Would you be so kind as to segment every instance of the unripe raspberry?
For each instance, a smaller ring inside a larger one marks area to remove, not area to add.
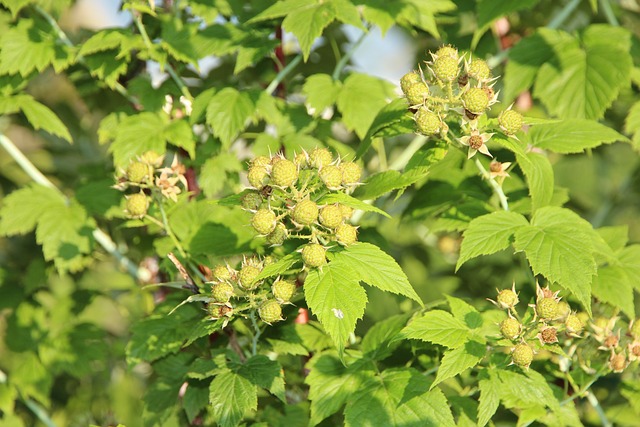
[[[222,281],[227,281],[231,280],[233,276],[232,273],[227,266],[221,265],[217,265],[214,269],[212,273],[214,278],[217,280]]]
[[[209,304],[208,309],[210,316],[214,319],[219,319],[225,317],[232,317],[233,313],[233,308],[227,305],[213,304]]]
[[[323,225],[329,228],[334,229],[343,222],[342,212],[338,204],[334,204],[332,205],[328,205],[320,209],[319,216],[319,222]]]
[[[512,340],[516,339],[520,334],[522,330],[522,326],[516,318],[509,317],[500,323],[500,331],[505,338]]]
[[[409,86],[405,93],[408,102],[410,106],[420,105],[424,103],[430,93],[429,87],[424,83],[420,81]]]
[[[362,174],[362,170],[359,165],[353,162],[344,162],[339,165],[339,168],[342,174],[342,185],[353,185],[358,183]]]
[[[521,367],[525,368],[529,367],[533,359],[533,349],[529,345],[525,343],[520,344],[516,345],[511,354],[513,363]]]
[[[275,213],[268,209],[260,209],[254,214],[252,218],[251,223],[254,228],[259,234],[266,235],[270,233],[275,229],[277,221]]]
[[[459,57],[458,50],[455,48],[449,45],[445,45],[438,49],[435,54],[436,57],[447,56],[451,57],[457,61]]]
[[[306,168],[308,165],[309,161],[308,154],[305,152],[296,155],[294,159],[294,163],[300,168]]]
[[[149,200],[144,193],[141,192],[128,196],[126,203],[126,210],[131,217],[136,218],[141,218],[145,216],[147,212],[149,205]]]
[[[290,301],[292,297],[296,290],[296,285],[294,282],[287,280],[279,279],[274,282],[272,286],[272,292],[274,296],[279,303],[285,303]]]
[[[318,244],[308,244],[302,248],[302,258],[305,266],[310,268],[319,267],[326,263],[326,250],[322,245]]]
[[[258,312],[260,317],[263,322],[270,324],[282,320],[282,309],[280,305],[277,301],[273,300],[267,300],[259,307]]]
[[[618,373],[623,372],[627,365],[625,353],[621,353],[619,354],[612,354],[612,355],[609,361],[609,366],[612,371],[616,373]]]
[[[558,303],[555,298],[551,297],[546,297],[538,300],[536,304],[536,312],[538,316],[542,319],[552,320],[558,318]]]
[[[126,171],[128,181],[135,183],[140,183],[147,182],[149,178],[153,173],[151,167],[147,164],[137,161],[135,161],[130,163]]]
[[[257,156],[259,157],[255,157],[252,161],[251,164],[252,168],[253,166],[266,167],[271,164],[271,160],[269,157],[263,156]]]
[[[264,257],[262,261],[263,266],[267,266],[273,264],[277,261],[275,257],[270,255],[268,255]]]
[[[482,88],[471,87],[463,94],[462,99],[465,109],[472,113],[477,115],[481,114],[486,110],[489,105],[489,99],[486,92]]]
[[[558,303],[557,312],[557,318],[564,321],[571,312],[571,308],[567,302],[563,301],[559,301]]]
[[[551,327],[547,327],[543,329],[542,329],[539,335],[539,338],[542,344],[551,344],[556,343],[558,342],[557,335],[557,331],[555,328]]]
[[[491,71],[487,64],[484,60],[480,59],[473,59],[469,65],[468,71],[468,75],[480,81],[484,81],[490,79],[491,75]]]
[[[607,317],[600,316],[593,320],[593,323],[596,328],[604,330],[607,329],[609,323],[609,319],[605,318]]]
[[[238,277],[240,286],[244,289],[250,290],[256,287],[258,283],[255,278],[261,273],[261,269],[255,266],[248,264],[241,268]]]
[[[357,228],[349,224],[343,224],[345,223],[339,225],[336,229],[335,234],[337,242],[345,246],[349,246],[357,241]]]
[[[444,82],[450,82],[455,80],[458,76],[459,69],[458,66],[458,60],[448,55],[438,56],[434,61],[432,68],[436,78]]]
[[[348,220],[351,218],[354,212],[354,209],[348,206],[340,204],[340,207],[343,219]]]
[[[265,166],[257,165],[252,165],[249,169],[247,178],[252,187],[259,189],[263,188],[268,182],[269,178],[268,172]]]
[[[319,174],[320,178],[328,189],[339,189],[342,183],[342,174],[340,170],[337,166],[329,165],[325,165],[320,169]]]
[[[416,83],[421,82],[422,82],[422,79],[418,71],[411,71],[403,76],[400,80],[400,83],[402,91],[406,96],[408,88],[411,86]]]
[[[640,319],[635,319],[630,326],[629,333],[635,338],[640,338]]]
[[[498,118],[498,121],[501,128],[507,135],[514,135],[522,129],[523,123],[523,116],[516,111],[509,109],[502,111]]]
[[[286,159],[282,159],[273,165],[271,173],[271,177],[272,183],[276,185],[276,186],[285,187],[292,185],[296,180],[298,176],[298,171],[296,165],[292,162]]]
[[[241,199],[241,204],[244,209],[251,210],[257,210],[261,205],[263,200],[260,194],[256,192],[251,191],[243,195]]]
[[[288,235],[287,229],[285,225],[281,223],[278,223],[275,228],[271,233],[267,235],[266,240],[269,245],[282,245],[286,239]]]
[[[333,161],[333,157],[331,153],[328,149],[324,148],[315,148],[309,156],[309,161],[312,166],[316,168],[320,168],[324,166],[328,165]]]
[[[435,134],[439,132],[442,126],[442,122],[439,116],[435,113],[429,110],[425,107],[420,107],[414,116],[418,132],[425,135],[431,135]]]
[[[565,321],[565,325],[567,333],[577,335],[581,333],[584,327],[584,325],[579,316],[573,314],[569,314]]]
[[[298,203],[293,210],[292,217],[293,221],[299,224],[304,225],[309,225],[315,222],[318,218],[319,210],[315,202],[307,199]]]
[[[509,309],[514,307],[519,303],[519,299],[517,294],[513,290],[509,289],[504,289],[499,292],[496,299],[499,306],[504,309]]]
[[[234,290],[232,285],[228,283],[224,282],[219,282],[221,283],[214,284],[212,290],[211,294],[214,301],[218,303],[227,303],[234,294]]]

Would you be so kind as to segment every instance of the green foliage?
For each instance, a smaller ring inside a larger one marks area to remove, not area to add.
[[[640,125],[638,30],[629,2],[580,2],[405,0],[191,0],[159,2],[124,0],[118,24],[87,25],[79,4],[66,0],[0,0],[0,425],[237,426],[299,426],[636,425],[640,410],[638,300],[640,269],[637,174]]]

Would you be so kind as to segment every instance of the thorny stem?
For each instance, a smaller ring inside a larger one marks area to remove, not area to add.
[[[364,31],[361,35],[340,60],[336,65],[332,75],[333,80],[338,80],[342,72],[355,52],[367,36],[368,32]]]
[[[169,75],[179,88],[181,92],[188,100],[192,101],[193,97],[190,92],[184,81],[177,73],[173,66],[167,61],[165,67]],[[153,45],[143,24],[140,15],[137,15],[134,20],[137,27],[142,37],[146,47],[148,48],[150,52],[153,51]]]
[[[16,162],[30,178],[38,184],[55,190],[61,194],[63,194],[49,179],[45,177],[15,145],[9,138],[0,133],[0,144]],[[139,280],[146,280],[149,275],[148,270],[137,266],[117,249],[117,247],[109,235],[99,228],[93,230],[93,236],[98,243],[124,267],[131,276]]]

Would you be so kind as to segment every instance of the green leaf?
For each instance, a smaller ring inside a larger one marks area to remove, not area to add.
[[[177,60],[193,65],[197,67],[197,62],[201,56],[199,52],[193,36],[196,32],[198,24],[185,24],[180,20],[168,17],[162,21],[162,29],[161,46],[173,57]]]
[[[473,306],[461,299],[446,294],[446,298],[451,309],[453,316],[458,320],[464,323],[468,328],[473,329],[480,328],[483,324],[483,319],[481,315]]]
[[[621,250],[618,261],[621,267],[624,268],[627,275],[631,280],[632,285],[640,292],[640,275],[640,245],[637,244],[631,245]]]
[[[19,104],[20,108],[25,115],[27,119],[36,130],[41,129],[47,132],[60,137],[72,143],[72,138],[66,126],[57,116],[54,112],[28,95],[20,96],[20,100]]]
[[[630,109],[628,114],[625,120],[624,131],[632,136],[632,145],[636,151],[640,150],[640,101],[636,101]]]
[[[120,77],[127,73],[128,63],[130,60],[127,53],[126,58],[119,58],[117,50],[113,49],[111,50],[100,51],[83,58],[84,62],[89,69],[91,75],[96,78],[106,83],[109,87],[114,88],[119,84]]]
[[[500,382],[492,377],[488,379],[483,379],[479,381],[479,385],[480,393],[478,411],[478,426],[482,427],[488,423],[496,412],[499,406]]]
[[[408,110],[408,106],[407,101],[403,98],[396,98],[381,109],[375,117],[365,136],[359,146],[356,154],[356,158],[360,158],[369,148],[373,139],[378,136],[394,136],[412,132],[415,126],[412,115]],[[398,132],[388,131],[399,127]]]
[[[303,93],[307,98],[306,103],[315,110],[314,115],[317,116],[321,114],[325,108],[332,106],[336,101],[342,86],[342,83],[338,81],[334,81],[330,75],[326,74],[315,74],[307,78],[302,89]]]
[[[456,3],[446,0],[433,0],[429,1],[417,0],[397,0],[392,2],[381,0],[361,0],[357,2],[363,5],[363,14],[366,20],[380,27],[383,36],[393,25],[399,25],[411,30],[416,27],[429,33],[439,39],[440,37],[436,23],[436,15],[442,12],[446,12],[456,9]]]
[[[474,33],[471,46],[475,48],[483,35],[490,27],[493,22],[504,15],[521,10],[530,9],[537,4],[540,0],[503,0],[499,1],[487,0],[481,0],[476,4],[477,16],[477,26],[478,28]]]
[[[215,156],[208,158],[202,166],[198,180],[200,187],[208,198],[214,198],[224,187],[230,173],[238,173],[243,169],[241,162],[236,155],[230,152],[223,152]]]
[[[498,391],[501,400],[506,408],[529,408],[539,406],[546,406],[555,410],[559,409],[559,404],[554,395],[546,379],[540,374],[535,371],[530,369],[524,374],[509,370],[496,368],[489,371],[492,381],[499,381]]]
[[[351,274],[359,280],[385,291],[405,296],[412,299],[422,305],[422,301],[413,288],[402,270],[395,260],[375,245],[368,243],[356,243],[349,246],[344,250],[335,254],[335,256],[330,265],[338,264],[351,272]]]
[[[18,12],[33,2],[33,0],[0,0],[0,4],[6,6],[11,12],[12,18],[16,19]]]
[[[552,282],[556,282],[565,289],[573,293],[590,313],[591,287],[592,278],[596,273],[596,265],[593,255],[593,245],[590,235],[593,231],[590,224],[568,209],[553,207],[545,207],[537,210],[533,216],[530,226],[525,226],[516,231],[514,245],[517,251],[524,251],[529,262],[535,274],[541,274]]]
[[[378,214],[382,215],[388,218],[392,218],[389,214],[371,204],[366,203],[356,198],[344,193],[330,193],[323,196],[317,203],[324,204],[328,204],[339,203],[343,205],[351,207],[355,209],[364,211],[365,212],[374,212]]]
[[[554,176],[552,167],[548,159],[545,155],[533,152],[529,152],[524,156],[517,156],[518,164],[526,176],[530,194],[532,201],[532,210],[534,211],[550,204],[554,193]]]
[[[182,404],[187,415],[189,422],[192,422],[201,411],[206,408],[209,402],[209,386],[198,383],[190,382],[184,395]]]
[[[283,402],[286,402],[285,393],[284,376],[282,366],[276,361],[270,359],[264,355],[256,355],[248,359],[238,372],[247,378],[254,384],[267,390],[277,397]]]
[[[311,310],[318,318],[327,332],[332,338],[337,348],[342,349],[347,338],[355,329],[356,321],[363,316],[367,300],[366,292],[359,284],[359,277],[344,263],[331,262],[320,270],[316,269],[310,271],[304,283],[304,291],[307,304]]]
[[[601,25],[593,25],[587,28],[582,38],[583,47],[579,46],[577,41],[571,45],[563,45],[563,51],[557,55],[557,62],[542,64],[536,80],[534,96],[540,99],[551,113],[562,118],[575,118],[598,119],[603,117],[605,111],[617,97],[621,88],[629,85],[631,75],[632,59],[628,49],[624,48],[625,43],[629,45],[629,33],[622,29],[617,29]]]
[[[210,390],[209,399],[214,419],[221,427],[235,427],[246,414],[257,409],[257,391],[256,387],[250,380],[239,374],[231,371],[226,371],[216,376],[210,385]]]
[[[393,96],[393,87],[390,83],[375,77],[369,75],[358,73],[352,73],[347,77],[339,94],[337,100],[337,105],[342,115],[344,123],[349,130],[354,130],[360,139],[364,138],[377,115],[380,110],[387,105],[387,99]]]
[[[386,370],[365,382],[349,399],[345,411],[345,423],[346,427],[365,426],[405,426],[414,425],[440,427],[455,426],[455,421],[443,393],[438,389],[430,390],[427,378],[417,371],[410,368],[392,368]]]
[[[638,279],[638,277],[633,278],[628,276],[624,268],[613,265],[598,268],[597,275],[593,277],[592,289],[593,295],[600,300],[622,310],[631,319],[635,319],[634,293],[632,283]]]
[[[486,352],[486,348],[485,344],[474,340],[469,340],[462,345],[445,353],[438,370],[436,378],[431,387],[432,388],[444,380],[451,378],[463,372],[467,369],[474,367],[483,359]]]
[[[19,234],[25,234],[35,229],[41,216],[49,210],[58,208],[65,205],[65,198],[58,192],[54,189],[36,184],[14,191],[2,199],[2,208],[0,208],[0,234],[7,236],[11,236]]]
[[[231,87],[226,87],[214,95],[207,106],[206,117],[207,124],[212,127],[214,135],[222,141],[224,148],[228,148],[237,136],[239,132],[243,130],[249,121],[254,115],[256,108],[255,104],[250,94],[246,92],[241,92]]]
[[[368,330],[361,343],[361,350],[370,358],[377,360],[382,360],[391,355],[393,351],[401,342],[394,339],[404,328],[410,316],[409,314],[402,314],[396,315],[376,323]]]
[[[460,255],[456,265],[456,271],[468,260],[481,255],[489,255],[505,249],[511,245],[515,232],[520,228],[529,224],[526,218],[519,214],[513,212],[503,211],[498,211],[476,218],[470,222],[468,227],[464,233],[460,251]]]
[[[469,328],[462,322],[454,317],[449,313],[442,310],[433,310],[426,313],[421,317],[413,319],[400,333],[401,338],[418,339],[447,347],[453,349],[462,345],[466,342],[469,335]]]
[[[566,119],[558,123],[535,125],[527,134],[526,138],[527,142],[537,147],[564,154],[571,153],[579,153],[583,152],[587,149],[596,147],[604,143],[611,143],[617,141],[628,141],[628,139],[613,129],[594,121],[582,119]]]
[[[346,367],[334,353],[322,353],[313,357],[306,368],[310,371],[304,382],[309,385],[309,393],[308,397],[311,402],[310,409],[311,414],[310,425],[314,426],[338,411],[362,385],[365,381],[373,376],[373,370],[364,368],[364,363],[361,359]]]
[[[296,251],[288,254],[276,262],[265,267],[255,279],[258,280],[283,274],[292,268],[295,264],[300,263],[301,259],[301,254]]]

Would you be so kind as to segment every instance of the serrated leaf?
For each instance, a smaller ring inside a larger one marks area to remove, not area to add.
[[[339,203],[346,206],[366,212],[374,212],[378,214],[382,215],[388,218],[392,218],[389,214],[371,204],[366,203],[347,194],[343,193],[330,193],[323,196],[318,202],[322,204],[328,204]]]
[[[543,64],[538,73],[533,94],[538,97],[551,113],[562,118],[575,118],[598,119],[604,116],[605,111],[617,97],[620,89],[630,83],[632,60],[628,49],[624,49],[624,39],[619,41],[620,32],[614,29],[611,35],[600,26],[595,25],[587,28],[582,39],[583,47],[579,47],[577,43],[570,47],[566,46],[557,57],[557,62]]]
[[[195,155],[195,139],[191,127],[185,118],[181,120],[175,120],[168,124],[164,129],[163,135],[166,141],[177,147],[184,149],[192,159]]]
[[[556,282],[565,289],[573,294],[590,313],[591,287],[592,278],[596,273],[596,265],[593,255],[593,246],[590,235],[593,231],[590,224],[568,209],[553,207],[545,207],[537,210],[532,218],[530,226],[525,226],[516,231],[514,245],[517,251],[524,251],[535,275],[540,273],[552,282]]]
[[[630,109],[628,114],[625,120],[624,131],[632,136],[632,145],[636,151],[640,150],[640,101],[636,101]]]
[[[132,116],[128,116],[121,120],[115,131],[115,135],[113,143],[109,146],[109,151],[113,153],[114,158],[114,162],[117,166],[126,167],[129,161],[148,151],[154,151],[160,154],[165,152],[166,141],[163,136],[163,130],[167,123],[160,115],[149,112],[145,112]]]
[[[474,340],[469,340],[462,345],[445,353],[438,370],[436,378],[431,387],[432,388],[441,382],[457,375],[472,367],[476,366],[486,353],[486,348],[485,344]]]
[[[128,66],[129,58],[118,58],[117,51],[115,50],[104,50],[84,57],[84,62],[89,69],[92,76],[106,83],[109,87],[114,88],[119,82],[119,78],[127,72]]]
[[[566,119],[558,123],[536,125],[527,133],[526,140],[531,144],[537,147],[564,154],[571,153],[580,153],[589,148],[593,148],[605,143],[611,143],[617,141],[627,141],[627,138],[613,129],[592,120],[578,119]]]
[[[349,246],[344,250],[335,254],[335,258],[332,260],[330,265],[339,264],[346,269],[351,271],[351,275],[361,281],[385,291],[405,296],[412,299],[422,305],[423,303],[409,282],[405,274],[395,260],[375,245],[368,243],[356,243]]]
[[[346,264],[332,262],[320,269],[311,270],[305,280],[304,287],[305,299],[312,313],[318,317],[323,327],[332,338],[337,348],[342,349],[347,338],[355,329],[356,322],[363,316],[367,300],[366,292],[359,284],[359,278]]]
[[[255,355],[246,361],[239,370],[238,373],[246,377],[254,384],[269,391],[283,402],[286,402],[285,395],[284,376],[282,367],[279,362],[270,359],[264,355]]]
[[[473,329],[480,328],[483,324],[483,320],[482,316],[473,306],[461,299],[446,294],[446,298],[454,318],[464,323],[468,328]]]
[[[260,273],[255,280],[258,280],[283,274],[292,268],[295,264],[300,263],[302,258],[300,253],[296,251],[288,254],[273,264],[267,265]]]
[[[360,158],[369,148],[374,138],[387,129],[391,128],[403,122],[410,124],[409,129],[414,129],[415,123],[411,114],[408,110],[408,105],[406,100],[402,98],[396,98],[380,110],[375,117],[365,136],[359,146],[356,154],[356,158]],[[393,136],[401,134],[408,133],[407,129],[405,128],[398,133],[389,135],[385,132],[386,136]]]
[[[499,406],[500,400],[499,401],[500,382],[492,378],[487,379],[483,379],[479,381],[479,385],[480,393],[478,411],[478,426],[482,427],[488,423],[496,412]]]
[[[363,5],[363,14],[366,20],[380,27],[383,36],[392,26],[397,24],[409,29],[416,27],[428,32],[437,38],[440,38],[436,23],[436,14],[453,10],[457,7],[455,3],[447,0],[432,0],[427,2],[422,0],[398,0],[391,2],[380,0],[368,0],[361,2]]]
[[[455,421],[443,393],[438,389],[430,390],[427,378],[417,371],[411,368],[394,368],[386,370],[365,382],[350,398],[345,409],[345,423],[346,427],[365,426],[403,426],[414,425],[440,427],[455,426]]]
[[[532,201],[532,210],[535,211],[540,208],[549,205],[553,197],[554,189],[554,176],[552,167],[548,159],[545,155],[533,152],[529,152],[524,156],[517,156],[518,164],[524,173],[527,180],[529,191]]]
[[[618,256],[619,265],[624,268],[627,275],[630,279],[633,286],[640,292],[640,245],[636,244],[635,245],[631,245],[621,250]]]
[[[46,187],[39,185],[34,185],[14,191],[2,199],[2,208],[0,208],[0,234],[7,236],[11,236],[19,234],[25,234],[35,229],[36,225],[43,214],[49,210],[57,208],[65,205],[65,200],[63,196],[53,188]]]
[[[508,248],[511,244],[515,233],[520,227],[527,226],[528,222],[525,217],[517,213],[506,211],[498,211],[476,218],[470,222],[468,227],[463,234],[463,239],[460,250],[460,255],[456,265],[456,270],[460,268],[466,261],[480,255],[489,255]]]
[[[413,319],[400,333],[401,338],[418,339],[447,347],[452,349],[461,346],[466,342],[469,335],[469,328],[462,322],[454,317],[449,313],[442,310],[433,310],[424,314],[424,316]]]
[[[627,274],[624,268],[613,265],[598,268],[597,275],[593,277],[592,290],[593,295],[600,300],[622,310],[631,319],[635,319],[634,292],[631,278]]]
[[[529,408],[539,406],[546,406],[554,410],[559,409],[559,404],[554,395],[547,381],[542,375],[531,369],[524,374],[509,370],[503,369],[494,369],[489,371],[493,381],[499,381],[500,385],[499,390],[500,398],[505,407],[510,408]]]
[[[7,97],[0,101],[0,114],[11,114],[21,110],[32,126],[37,130],[42,129],[47,132],[60,137],[72,143],[71,136],[67,128],[62,121],[58,118],[56,114],[46,106],[37,101],[30,95],[21,94],[11,97]]]
[[[369,75],[358,73],[352,73],[345,80],[337,99],[337,105],[342,115],[344,124],[351,130],[355,131],[359,138],[363,139],[378,113],[381,109],[387,105],[387,98],[393,96],[393,85],[383,80]]]
[[[228,179],[227,175],[230,173],[236,173],[242,171],[242,164],[237,155],[230,152],[223,152],[215,156],[208,158],[202,166],[200,173],[198,182],[205,195],[209,198],[214,198],[224,187],[225,183]]]
[[[340,81],[334,81],[330,75],[326,74],[315,74],[307,78],[302,89],[303,93],[307,97],[306,101],[309,106],[315,109],[314,115],[317,116],[321,114],[325,108],[332,106],[336,101],[342,85]]]
[[[473,49],[476,47],[482,36],[490,27],[493,22],[499,18],[510,13],[531,8],[537,4],[540,0],[503,0],[499,1],[487,0],[481,0],[476,4],[477,16],[477,26],[478,28],[474,33],[471,45]]]
[[[361,343],[361,349],[369,357],[376,360],[382,360],[392,354],[392,352],[401,342],[393,340],[405,326],[410,316],[409,314],[396,315],[376,323],[368,330]]]
[[[173,57],[179,61],[197,66],[197,62],[200,56],[197,45],[195,45],[193,36],[197,29],[198,24],[194,25],[184,24],[183,21],[170,17],[170,19],[163,19],[162,26],[161,46]]]
[[[214,135],[222,141],[224,148],[227,148],[245,127],[250,118],[254,115],[256,107],[254,102],[250,94],[246,92],[241,92],[231,87],[226,87],[214,95],[207,106],[206,117],[207,124],[212,127]]]
[[[209,399],[214,419],[221,427],[235,427],[246,414],[257,409],[257,391],[256,387],[251,381],[239,374],[231,371],[227,371],[216,376],[210,385],[210,390]]]
[[[208,405],[209,399],[209,386],[198,383],[194,383],[190,382],[183,397],[182,405],[187,415],[189,422],[192,422],[197,415]]]
[[[1,0],[0,3],[8,8],[11,12],[12,17],[15,19],[17,16],[18,12],[33,2],[33,0]]]

